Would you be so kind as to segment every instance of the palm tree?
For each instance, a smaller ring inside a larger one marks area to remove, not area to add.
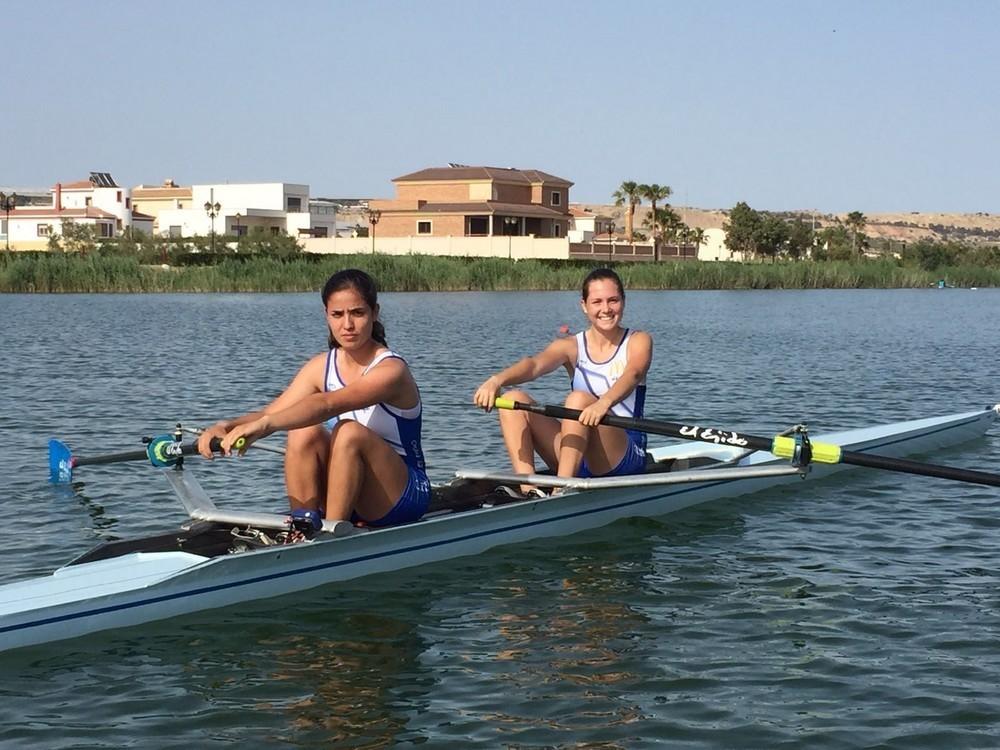
[[[672,195],[672,190],[669,186],[654,184],[645,184],[638,186],[639,191],[642,197],[650,201],[652,209],[651,213],[654,218],[651,226],[654,255],[654,260],[659,261],[660,257],[656,234],[657,225],[656,216],[657,202],[665,200]]]
[[[847,215],[845,223],[852,231],[852,250],[853,254],[857,255],[858,249],[858,235],[863,232],[866,225],[866,218],[862,212],[858,211],[852,211]]]
[[[640,186],[635,181],[623,181],[618,189],[613,193],[614,205],[620,207],[627,204],[626,220],[625,229],[627,242],[632,244],[633,240],[634,220],[635,209],[641,202]]]

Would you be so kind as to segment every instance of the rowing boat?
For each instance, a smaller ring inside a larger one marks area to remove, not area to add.
[[[290,516],[218,509],[198,483],[192,466],[181,461],[161,470],[191,517],[178,531],[100,545],[47,576],[0,585],[0,651],[40,644],[319,587],[326,584],[480,553],[498,545],[572,534],[628,517],[657,517],[701,503],[749,494],[790,482],[818,479],[847,466],[786,461],[767,450],[747,449],[737,434],[684,427],[702,443],[669,445],[651,450],[649,470],[645,475],[611,478],[563,479],[547,475],[526,476],[494,471],[460,470],[452,481],[434,486],[434,499],[427,515],[416,523],[382,529],[363,529],[346,522],[326,522],[306,539],[293,543]],[[816,443],[839,446],[857,456],[893,457],[932,452],[982,436],[1000,414],[999,405],[986,409],[815,436]],[[513,487],[524,482],[563,489],[549,498],[517,498],[496,491],[497,486]]]

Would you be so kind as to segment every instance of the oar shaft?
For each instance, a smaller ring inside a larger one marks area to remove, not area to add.
[[[72,456],[73,467],[82,466],[107,464],[140,460],[149,460],[149,455],[146,449],[88,457],[82,457]],[[181,455],[193,455],[199,452],[196,443],[181,445]],[[217,439],[213,439],[211,446],[213,452],[219,452],[222,443]]]
[[[930,464],[910,460],[863,453],[852,451],[841,451],[841,463],[864,467],[880,469],[953,480],[990,486],[1000,487],[1000,475],[954,467]]]
[[[769,438],[697,426],[691,426],[657,420],[625,418],[609,414],[600,421],[604,425],[720,445],[728,445],[769,452],[784,458],[794,458],[797,438],[781,435]],[[1000,475],[991,473],[932,464],[853,451],[844,451],[832,443],[810,442],[811,460],[818,463],[834,464],[839,463],[953,480],[983,485],[1000,487]],[[496,401],[497,408],[523,410],[560,419],[578,420],[581,411],[558,406],[517,402],[499,397]]]
[[[600,422],[605,425],[630,430],[716,444],[732,445],[755,450],[771,451],[773,443],[773,439],[746,435],[738,433],[663,421],[620,417],[612,414],[607,414]],[[517,402],[506,399],[497,399],[497,407],[527,411],[559,419],[578,420],[581,411],[559,406]]]

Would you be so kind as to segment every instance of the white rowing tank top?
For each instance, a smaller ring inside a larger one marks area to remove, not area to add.
[[[422,404],[418,395],[418,402],[413,408],[401,409],[382,402],[370,406],[345,412],[328,420],[327,425],[332,429],[341,419],[349,419],[367,427],[384,439],[403,459],[406,464],[423,472],[425,466],[421,443]],[[325,386],[326,391],[335,391],[346,386],[339,374],[337,366],[336,349],[330,349],[327,360]],[[387,350],[377,355],[361,374],[362,378],[377,365],[386,359],[393,358],[404,359],[393,351]]]
[[[572,389],[590,393],[598,398],[606,393],[624,372],[626,367],[628,342],[632,334],[631,329],[626,329],[621,341],[612,356],[604,362],[595,362],[590,356],[587,347],[585,332],[576,333],[577,357],[571,381]],[[611,407],[610,413],[627,418],[643,418],[646,387],[644,378],[628,396]],[[646,439],[645,433],[626,430],[641,447],[645,448]]]

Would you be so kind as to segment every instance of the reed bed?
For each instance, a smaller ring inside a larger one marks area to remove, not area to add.
[[[378,280],[380,288],[387,291],[536,290],[576,290],[586,272],[597,265],[590,261],[511,261],[499,258],[473,259],[421,255],[395,256],[376,254],[328,256],[302,256],[288,260],[260,256],[222,261],[212,266],[174,266],[142,265],[136,258],[117,255],[79,255],[56,253],[0,253],[0,292],[12,293],[149,292],[297,292],[318,290],[331,272],[351,266],[368,271]],[[929,271],[891,261],[743,263],[681,262],[613,264],[630,289],[754,289],[917,288],[934,286],[940,278],[955,286],[1000,287],[1000,267],[964,265]]]

